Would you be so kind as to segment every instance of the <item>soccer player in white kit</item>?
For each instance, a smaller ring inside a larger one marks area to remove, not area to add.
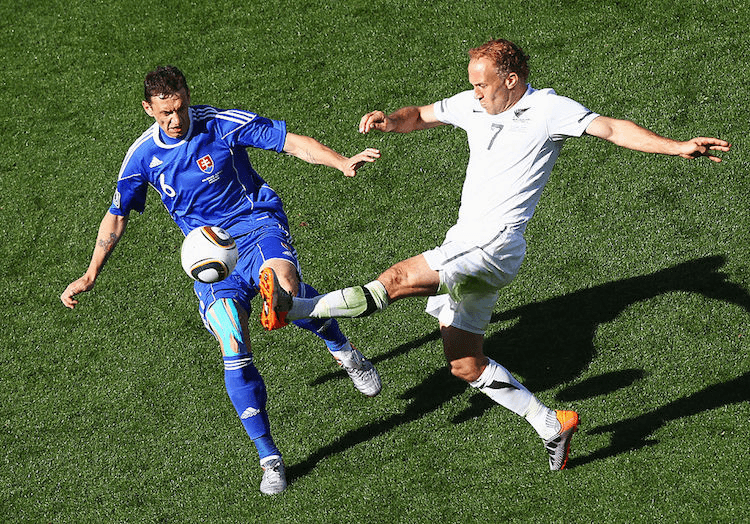
[[[265,301],[261,320],[266,329],[276,329],[295,319],[367,316],[407,296],[429,296],[426,311],[439,320],[444,350],[452,373],[517,414],[526,418],[544,442],[552,471],[563,469],[567,462],[571,438],[580,423],[575,411],[553,410],[543,404],[501,365],[485,356],[481,345],[500,289],[513,281],[525,256],[524,233],[566,138],[589,134],[633,150],[679,156],[689,159],[705,156],[716,162],[721,161],[709,151],[729,151],[730,144],[720,139],[700,137],[680,142],[656,134],[629,121],[602,116],[550,89],[536,90],[528,84],[528,57],[519,46],[506,40],[493,40],[469,51],[468,77],[474,88],[430,105],[405,107],[387,116],[381,111],[370,112],[361,119],[359,131],[407,132],[451,124],[466,131],[470,152],[457,223],[447,232],[443,245],[393,265],[372,282],[307,299],[289,296],[281,289],[272,269],[261,274],[261,292]]]

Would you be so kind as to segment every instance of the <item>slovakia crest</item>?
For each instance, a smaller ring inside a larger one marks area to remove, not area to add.
[[[207,174],[211,174],[214,168],[214,162],[209,153],[196,161],[198,166],[201,170],[203,172]]]

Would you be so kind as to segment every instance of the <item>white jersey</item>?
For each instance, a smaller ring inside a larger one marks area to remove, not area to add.
[[[506,226],[524,228],[531,218],[564,142],[568,137],[580,137],[588,126],[598,115],[571,99],[558,95],[551,89],[536,90],[527,85],[527,91],[518,102],[505,112],[495,115],[488,114],[474,97],[472,89],[435,103],[434,112],[438,120],[464,129],[467,133],[470,155],[462,192],[458,221],[447,233],[446,240],[460,240],[474,242],[479,246],[492,239]]]

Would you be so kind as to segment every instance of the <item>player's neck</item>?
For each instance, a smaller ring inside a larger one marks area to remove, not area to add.
[[[521,100],[526,93],[528,85],[524,84],[523,86],[516,89],[512,90],[507,104],[503,111],[504,112],[509,110]]]

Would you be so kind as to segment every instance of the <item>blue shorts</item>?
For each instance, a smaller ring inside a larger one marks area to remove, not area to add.
[[[206,319],[206,312],[215,301],[222,298],[235,299],[249,314],[251,310],[251,300],[260,292],[258,284],[260,269],[267,260],[274,259],[280,259],[287,260],[295,266],[301,279],[301,273],[296,251],[293,246],[291,236],[283,226],[279,224],[262,227],[247,234],[235,237],[239,254],[237,265],[232,273],[225,280],[211,284],[207,284],[196,281],[193,286],[199,301],[199,311],[205,325],[211,332]]]

